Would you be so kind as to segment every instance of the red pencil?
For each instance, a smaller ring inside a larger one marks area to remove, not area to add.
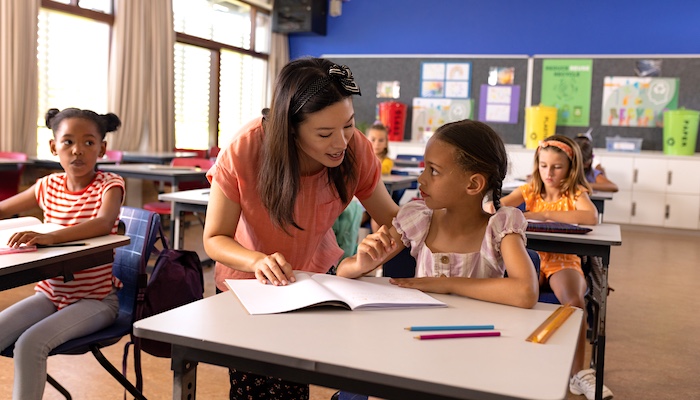
[[[443,339],[460,338],[483,337],[499,336],[502,334],[498,331],[490,331],[486,332],[478,332],[462,333],[440,334],[424,335],[416,336],[413,338],[420,340]]]

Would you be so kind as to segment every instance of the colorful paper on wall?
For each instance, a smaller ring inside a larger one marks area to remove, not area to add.
[[[679,78],[629,77],[605,77],[604,82],[602,105],[602,118],[601,125],[612,126],[645,127],[651,128],[663,126],[663,111],[677,109],[678,105],[678,98]]]
[[[442,62],[424,62],[421,66],[421,97],[440,98],[470,98],[471,62],[448,63]]]
[[[480,91],[479,120],[485,122],[491,122],[515,124],[518,122],[520,91],[520,85],[515,85],[491,86],[487,84],[482,84]]]
[[[472,118],[473,110],[473,100],[469,99],[446,99],[424,98],[413,98],[412,111],[411,137],[416,140],[423,141],[427,141],[435,130],[446,123]]]
[[[556,107],[558,111],[557,118],[557,126],[589,126],[591,97],[592,73],[593,59],[549,59],[543,61],[542,73],[541,104]]]

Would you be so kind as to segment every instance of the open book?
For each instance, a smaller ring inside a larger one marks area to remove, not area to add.
[[[228,279],[224,282],[238,298],[250,314],[268,314],[285,312],[313,306],[328,305],[340,306],[351,310],[372,309],[402,308],[446,307],[446,304],[416,289],[401,288],[389,283],[387,278],[372,278],[350,279],[332,275],[295,272],[296,282],[285,286],[265,285],[254,279]]]
[[[22,217],[18,218],[0,219],[0,254],[7,254],[30,251],[35,251],[37,246],[24,246],[14,249],[7,246],[9,240],[13,233],[20,231],[32,231],[40,233],[47,233],[64,228],[63,226],[49,223],[45,224],[35,217]]]

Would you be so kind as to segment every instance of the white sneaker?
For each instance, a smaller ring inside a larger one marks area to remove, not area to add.
[[[580,371],[570,379],[569,388],[572,394],[579,395],[583,394],[589,400],[595,400],[596,375],[596,371],[592,369],[586,369]],[[609,400],[613,398],[612,392],[603,384],[602,395],[603,400]]]

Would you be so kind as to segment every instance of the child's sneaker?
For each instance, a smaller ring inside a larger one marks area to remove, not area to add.
[[[583,394],[589,400],[595,400],[596,375],[595,377],[596,371],[592,369],[586,369],[580,371],[570,379],[569,387],[572,394],[579,395]],[[602,393],[602,398],[605,400],[609,400],[613,398],[613,393],[603,384]]]

